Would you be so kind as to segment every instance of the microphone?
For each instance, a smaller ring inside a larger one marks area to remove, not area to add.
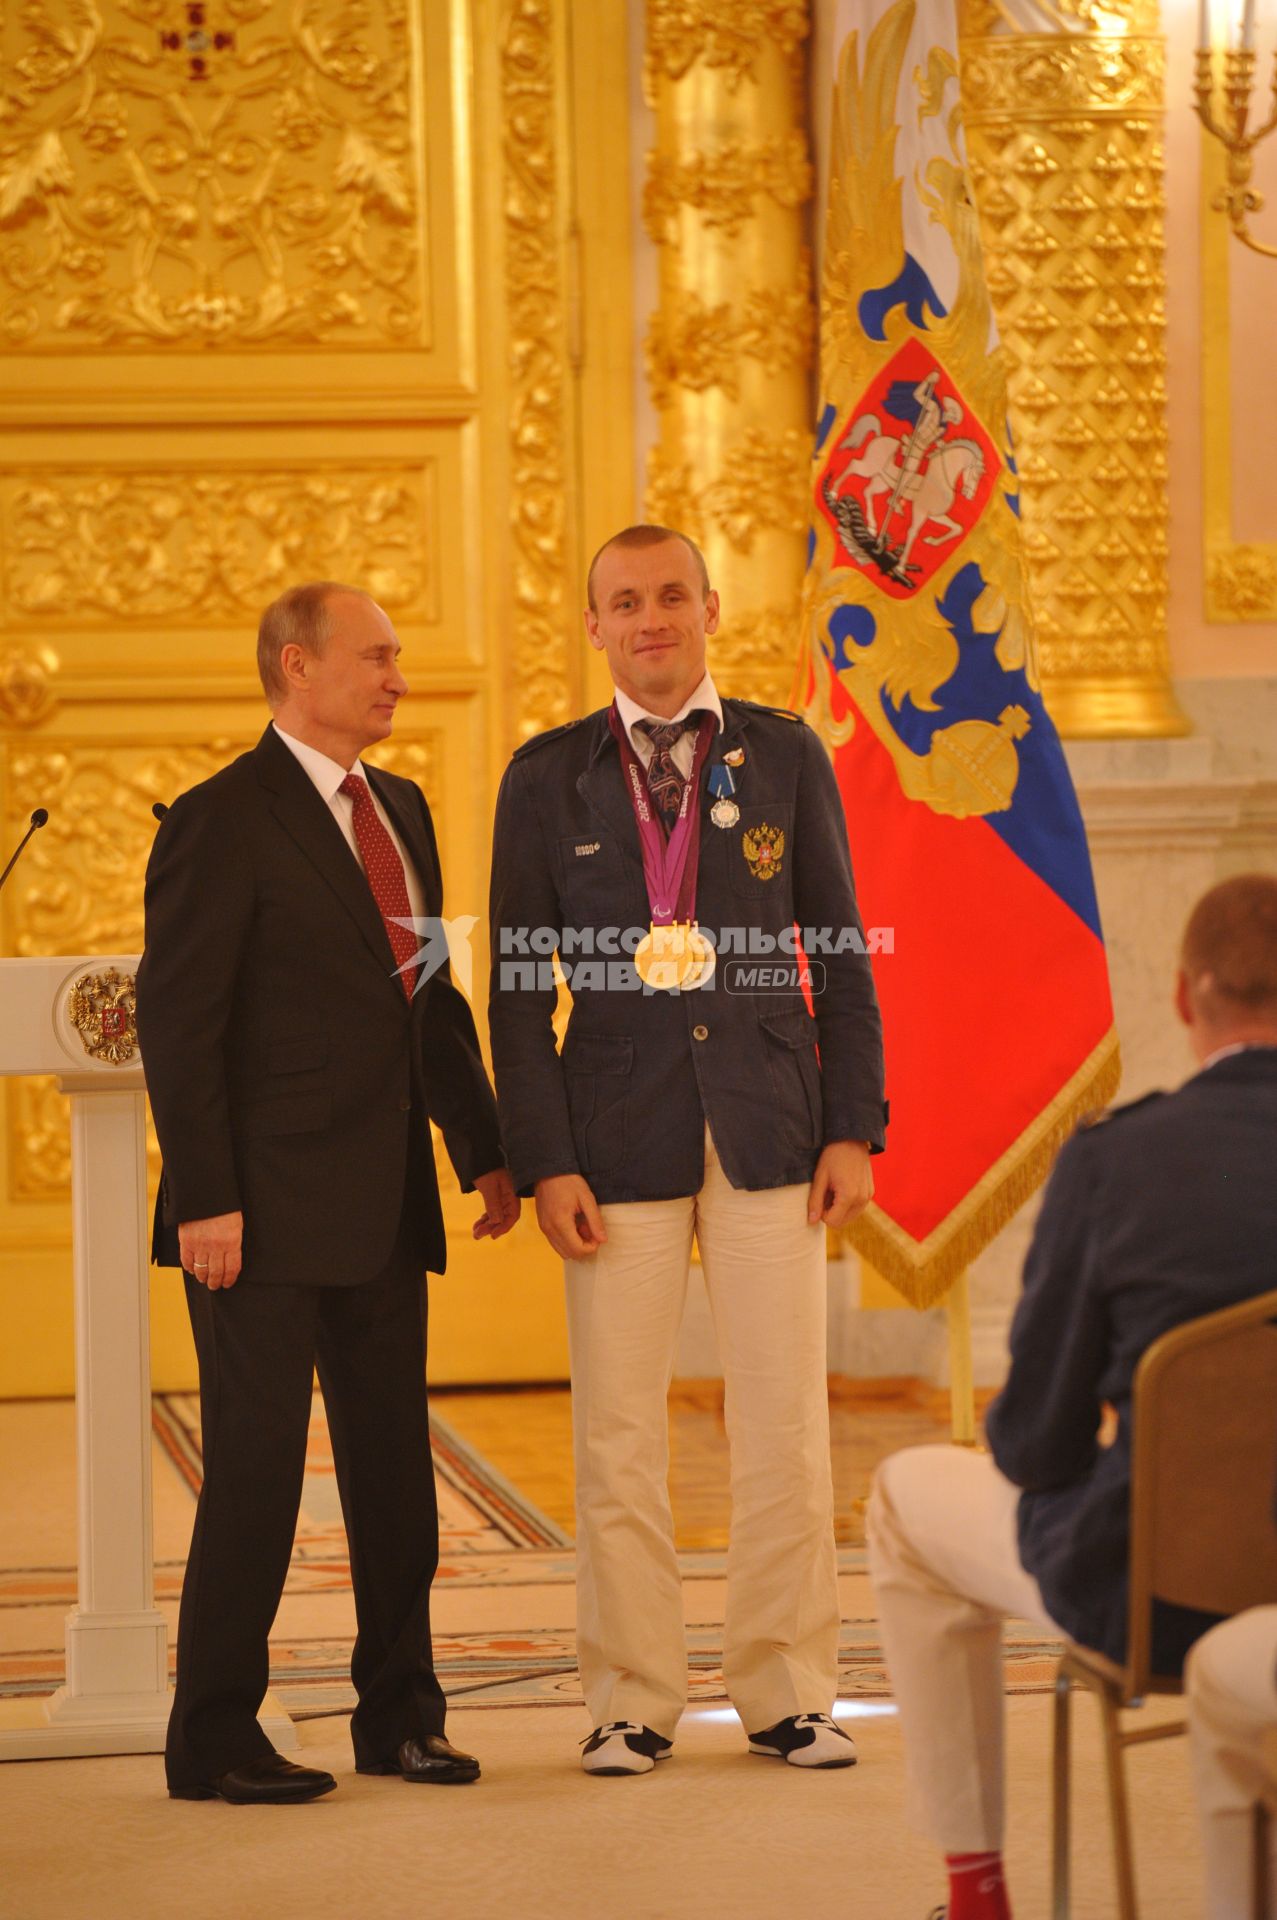
[[[26,832],[0,875],[0,889],[4,885],[19,857],[34,833],[45,825],[49,818],[49,811],[43,807],[38,807],[30,814],[30,823]]]
[[[159,801],[152,804],[151,810],[156,821],[162,823],[168,812],[169,808],[167,804]]]

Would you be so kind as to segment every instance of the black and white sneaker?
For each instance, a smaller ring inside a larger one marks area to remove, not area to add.
[[[673,1743],[642,1724],[621,1721],[601,1725],[583,1742],[582,1767],[588,1773],[609,1776],[645,1773],[652,1770],[656,1760],[670,1757]]]
[[[857,1754],[853,1740],[838,1727],[830,1715],[823,1713],[806,1713],[788,1717],[769,1729],[749,1735],[749,1752],[781,1758],[796,1766],[820,1769],[842,1768],[856,1764]]]

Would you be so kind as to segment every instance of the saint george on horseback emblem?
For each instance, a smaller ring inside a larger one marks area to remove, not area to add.
[[[908,341],[880,372],[829,438],[831,450],[818,484],[818,504],[836,534],[834,566],[857,566],[882,590],[896,599],[916,593],[977,523],[994,489],[1000,460],[986,432],[928,349],[917,339]]]

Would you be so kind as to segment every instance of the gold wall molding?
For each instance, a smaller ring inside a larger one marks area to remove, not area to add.
[[[434,465],[362,467],[335,461],[310,461],[287,467],[245,463],[234,468],[172,464],[150,469],[113,465],[41,468],[0,481],[0,550],[5,556],[3,615],[10,621],[140,626],[177,617],[203,625],[255,619],[263,606],[289,583],[304,578],[344,577],[365,586],[392,613],[410,609],[435,619]]]
[[[643,198],[644,223],[658,250],[660,301],[645,344],[647,373],[661,428],[648,460],[645,510],[650,518],[685,529],[701,544],[723,603],[723,627],[712,652],[726,691],[774,701],[788,697],[796,654],[806,534],[811,423],[808,373],[814,355],[815,316],[802,210],[812,195],[813,175],[806,138],[803,81],[809,5],[733,5],[730,0],[697,0],[688,6],[649,0],[645,83],[657,122]]]
[[[560,201],[559,22],[553,0],[512,0],[502,21],[500,81],[504,130],[506,284],[510,330],[511,401],[509,450],[512,482],[513,590],[512,670],[518,693],[518,739],[564,723],[572,714],[568,600],[569,424],[567,389],[568,336],[563,262],[565,219]]]
[[[430,343],[418,185],[423,165],[421,120],[411,80],[419,64],[417,7],[400,0],[363,8],[338,0],[255,0],[211,7],[207,39],[220,27],[231,43],[192,52],[184,8],[154,0],[32,0],[8,9],[0,23],[5,90],[0,121],[0,328],[10,347],[30,352],[241,350],[282,345],[373,349]]]
[[[1234,532],[1232,439],[1233,397],[1231,299],[1232,250],[1230,228],[1211,205],[1225,185],[1226,157],[1218,142],[1203,130],[1200,143],[1200,245],[1202,317],[1204,610],[1207,620],[1222,623],[1277,621],[1277,540],[1240,542]]]
[[[970,168],[981,216],[989,281],[1007,361],[1024,534],[1045,698],[1062,733],[1171,735],[1188,730],[1170,687],[1167,623],[1168,543],[1163,123],[1165,64],[1164,42],[1149,34],[1072,31],[961,38],[961,72]]]

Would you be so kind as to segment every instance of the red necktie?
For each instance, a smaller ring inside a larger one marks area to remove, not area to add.
[[[396,923],[412,916],[403,864],[393,840],[376,811],[367,783],[358,775],[348,774],[338,790],[352,799],[354,832],[370,888],[382,917],[397,965],[407,969],[398,975],[411,1003],[418,969],[406,965],[418,953],[421,943],[413,929]]]

